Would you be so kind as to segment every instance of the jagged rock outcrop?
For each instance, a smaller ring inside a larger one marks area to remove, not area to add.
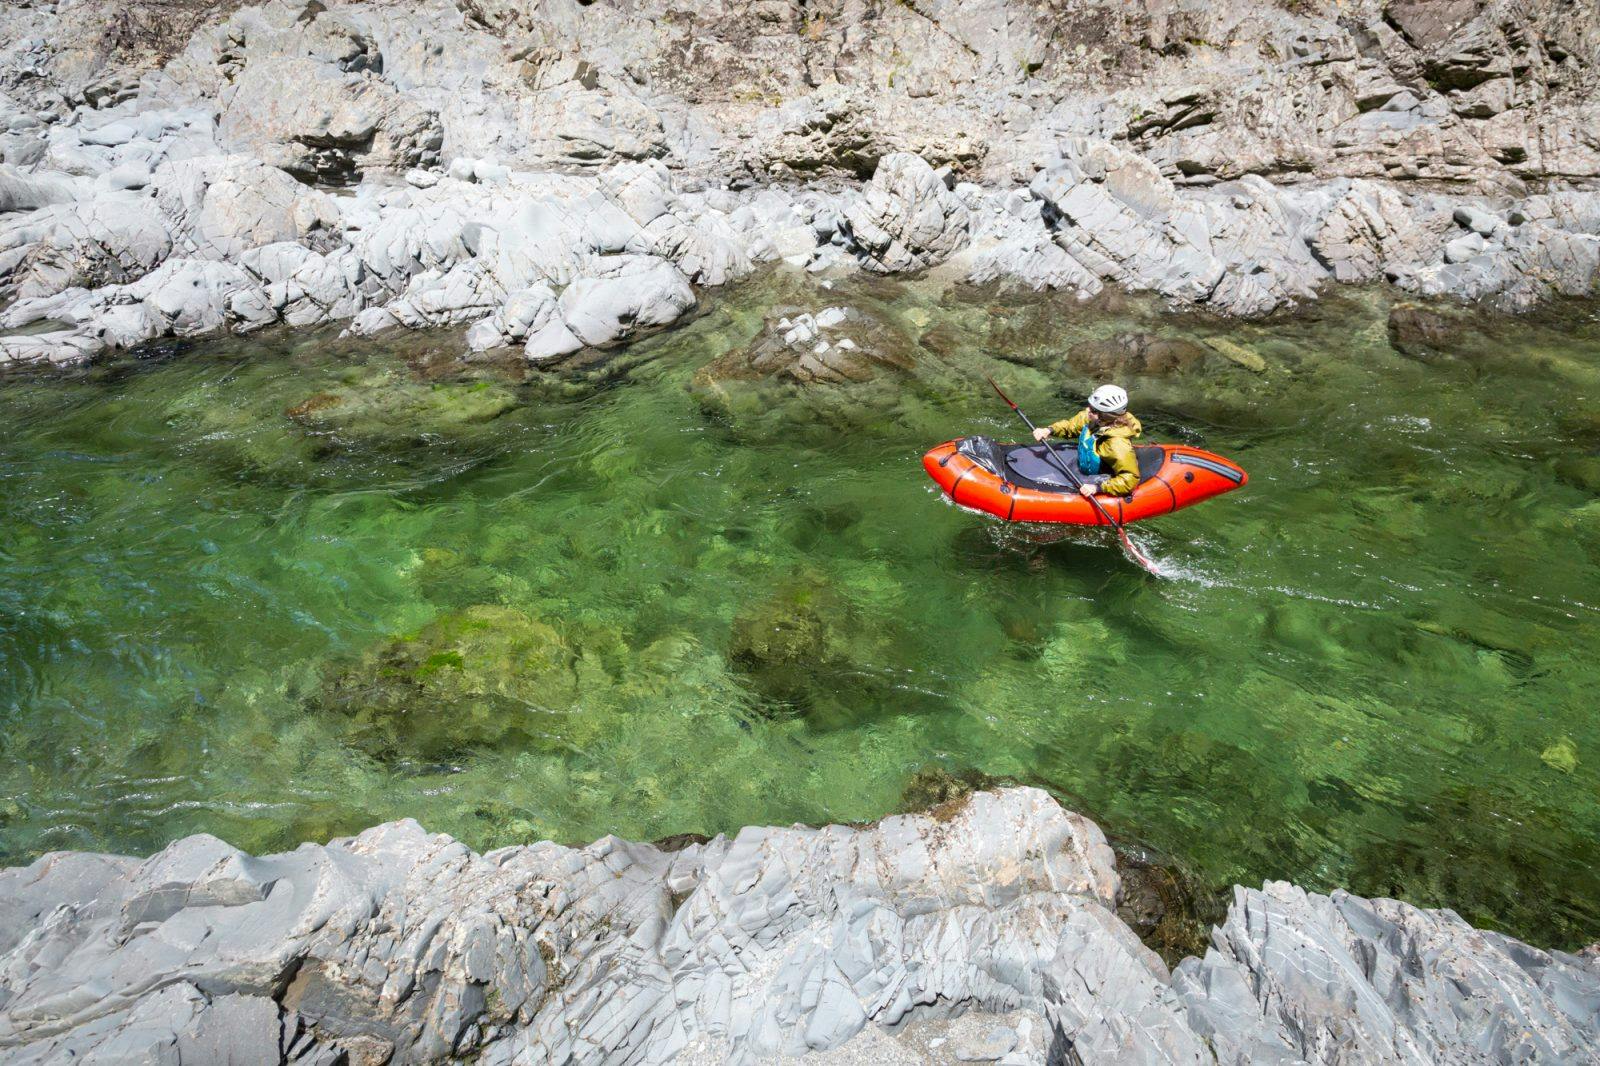
[[[149,186],[157,207],[172,233],[175,254],[217,260],[238,260],[247,251],[278,242],[302,243],[314,250],[324,250],[336,243],[339,213],[326,194],[304,187],[282,170],[243,156],[206,156],[163,163],[150,177]]]
[[[654,157],[710,175],[751,172],[789,177],[823,170],[866,177],[890,153],[909,152],[1001,182],[1029,179],[1065,134],[1123,141],[1180,183],[1211,184],[1255,173],[1277,182],[1336,177],[1444,182],[1505,192],[1544,178],[1594,177],[1600,170],[1596,91],[1600,39],[1592,9],[1571,0],[1372,0],[1268,6],[1229,2],[1179,8],[1157,2],[1019,3],[1015,1],[713,5],[688,16],[663,0],[596,6],[567,0],[531,5],[492,0],[433,0],[409,6],[280,0],[260,6],[96,3],[20,7],[0,38],[0,64],[24,74],[3,87],[33,112],[115,104],[143,92],[216,101],[227,145],[299,173],[326,178],[462,156],[492,155],[524,167],[594,167]],[[139,83],[159,67],[158,85]]]
[[[1387,281],[1413,292],[1521,310],[1552,296],[1600,292],[1599,18],[1562,0],[1461,0],[1272,8],[1226,3],[1178,13],[1162,5],[895,4],[714,6],[688,19],[652,0],[621,6],[430,0],[413,6],[290,0],[194,10],[86,3],[19,7],[0,34],[0,299],[0,363],[75,362],[167,334],[347,321],[357,333],[392,327],[470,326],[472,350],[520,346],[535,360],[617,343],[678,318],[696,301],[683,286],[721,286],[768,262],[811,271],[933,272],[940,281],[1011,282],[1091,296],[1110,284],[1233,315],[1263,315],[1311,298],[1329,281]],[[596,295],[623,271],[638,271],[650,291],[640,306]],[[185,260],[224,262],[231,270],[166,265]]]
[[[753,828],[674,851],[607,838],[580,850],[542,842],[481,855],[407,821],[381,826],[350,839],[254,859],[209,836],[188,837],[148,860],[60,852],[0,874],[0,1044],[9,1062],[129,1060],[345,1062],[736,1062],[862,1045],[879,1061],[918,1060],[900,1041],[925,1050],[948,1039],[972,1062],[1570,1062],[1600,1055],[1600,968],[1593,959],[1544,951],[1399,902],[1310,894],[1283,883],[1239,890],[1207,953],[1169,970],[1114,914],[1121,883],[1101,831],[1035,789],[1012,789],[952,800],[924,815],[890,817],[870,828]]]
[[[966,182],[951,190],[925,160],[891,155],[865,193],[800,188],[685,191],[660,163],[623,164],[590,177],[521,173],[483,159],[454,161],[449,175],[411,170],[405,184],[365,183],[338,198],[299,184],[281,170],[238,155],[187,155],[162,161],[136,188],[61,176],[47,184],[77,197],[0,217],[0,290],[19,299],[0,314],[0,329],[54,319],[66,328],[0,340],[0,362],[74,361],[162,336],[348,320],[354,333],[470,324],[473,351],[520,344],[532,360],[622,343],[639,332],[675,322],[698,302],[690,285],[715,286],[743,277],[764,261],[814,271],[863,268],[880,273],[935,271],[945,280],[1004,281],[1092,296],[1108,283],[1235,315],[1259,315],[1312,298],[1323,283],[1384,279],[1422,295],[1477,299],[1507,310],[1523,310],[1553,295],[1587,295],[1600,287],[1600,193],[1554,192],[1509,208],[1480,200],[1404,193],[1366,181],[1287,190],[1253,176],[1198,192],[1179,189],[1144,159],[1106,142],[1072,141],[1059,163],[1039,174],[1028,190],[991,191]],[[192,260],[224,265],[207,271],[177,265]]]
[[[1269,882],[1257,891],[1236,886],[1226,921],[1212,933],[1212,945],[1202,959],[1184,959],[1174,971],[1172,986],[1183,1001],[1189,1027],[1204,1038],[1220,1063],[1303,1062],[1583,1062],[1600,1058],[1600,983],[1595,959],[1541,951],[1498,933],[1476,930],[1450,911],[1425,911],[1394,900],[1367,900],[1338,891],[1324,897],[1282,882]]]
[[[1409,264],[1421,262],[1440,241],[1447,221],[1437,213],[1419,221],[1403,197],[1393,189],[1357,180],[1338,198],[1322,219],[1309,239],[1310,248],[1340,282],[1367,282],[1380,280],[1390,264]]]
[[[343,321],[363,335],[394,326],[421,328],[493,321],[470,338],[476,349],[524,342],[530,358],[547,358],[588,347],[607,347],[678,319],[697,303],[688,279],[719,283],[747,274],[755,262],[778,255],[754,211],[732,219],[702,201],[681,199],[664,171],[577,178],[501,174],[495,182],[470,179],[428,177],[406,186],[362,186],[355,198],[335,198],[298,184],[278,169],[236,156],[207,156],[161,165],[143,194],[100,188],[87,200],[0,220],[0,286],[21,298],[0,314],[0,327],[55,319],[68,328],[22,337],[0,337],[0,361],[78,360],[103,348],[128,348],[163,334],[189,335],[219,329],[246,332],[279,322],[297,326]],[[528,301],[546,292],[556,325]]]
[[[967,206],[947,187],[948,175],[935,170],[919,156],[899,152],[882,158],[861,199],[848,205],[844,212],[849,242],[868,269],[889,274],[922,269],[944,261],[966,242],[969,221]]]

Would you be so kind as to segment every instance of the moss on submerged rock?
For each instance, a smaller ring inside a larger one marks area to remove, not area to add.
[[[368,439],[402,437],[409,440],[432,433],[443,432],[489,422],[518,406],[517,396],[509,387],[488,381],[440,382],[418,382],[382,375],[375,380],[363,380],[349,388],[316,394],[289,408],[285,415],[306,429],[336,432]]]
[[[965,801],[973,792],[1002,787],[1013,782],[972,769],[956,772],[939,765],[928,765],[913,772],[902,791],[897,810],[902,813],[949,812]]]
[[[830,656],[836,638],[821,609],[828,596],[810,583],[798,582],[785,586],[769,597],[746,606],[734,619],[728,656],[735,667],[752,679],[757,690],[772,699],[787,703],[801,703],[819,668]]]
[[[560,716],[572,708],[577,696],[576,652],[554,628],[511,607],[479,605],[442,615],[415,634],[393,640],[329,679],[318,698],[319,706],[347,718],[347,734],[355,745],[386,762],[412,758],[434,762],[471,750],[511,743],[537,748],[554,733]]]
[[[467,605],[496,601],[514,579],[496,568],[472,561],[469,557],[448,548],[429,547],[419,550],[415,565],[409,569],[409,576],[425,599],[441,605]]]
[[[1572,486],[1593,494],[1600,494],[1600,455],[1586,454],[1567,454],[1556,460],[1553,468],[1558,479]]]
[[[855,713],[868,713],[875,703],[872,679],[863,676],[855,653],[863,649],[867,639],[853,605],[819,578],[803,574],[782,583],[769,594],[746,604],[735,616],[729,643],[728,658],[735,671],[749,680],[757,695],[774,711],[788,710],[804,716],[810,725],[823,727],[847,720]]]
[[[1226,909],[1216,895],[1207,893],[1177,861],[1136,845],[1111,839],[1122,884],[1116,914],[1143,942],[1171,967],[1187,956],[1203,956],[1209,940],[1208,929],[1222,920]]]

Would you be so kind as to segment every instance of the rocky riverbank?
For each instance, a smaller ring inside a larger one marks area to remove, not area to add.
[[[638,1063],[747,1061],[816,1053],[815,1062],[1572,1062],[1600,1060],[1600,963],[1471,928],[1453,913],[1342,894],[1316,895],[1282,882],[1238,888],[1204,955],[1168,968],[1116,915],[1122,883],[1102,831],[1036,789],[1015,788],[960,797],[923,814],[889,817],[870,827],[748,828],[734,836],[656,846],[606,838],[579,850],[544,842],[481,854],[410,822],[387,823],[353,838],[257,859],[207,835],[182,839],[148,860],[64,852],[0,874],[0,1042],[8,1061]]]
[[[1566,2],[1318,5],[1091,5],[1057,12],[1001,0],[959,5],[766,2],[693,11],[655,2],[617,6],[280,2],[234,10],[175,2],[155,5],[31,4],[16,9],[0,39],[0,363],[74,363],[164,337],[339,322],[358,334],[398,327],[469,326],[464,351],[520,349],[533,361],[617,345],[685,316],[704,290],[768,264],[815,272],[932,273],[948,283],[998,281],[1090,297],[1110,285],[1232,315],[1263,315],[1311,299],[1327,283],[1384,280],[1410,291],[1521,310],[1554,295],[1592,295],[1600,284],[1599,19]]]
[[[364,336],[394,329],[458,328],[462,357],[549,362],[614,347],[686,319],[713,289],[762,269],[1048,288],[1088,300],[1120,287],[1222,315],[1263,316],[1294,307],[1339,282],[1376,282],[1507,311],[1600,289],[1600,24],[1591,8],[1561,0],[1243,4],[961,2],[548,3],[84,2],[11,4],[0,30],[0,364],[73,364],[168,337],[335,325]],[[1596,1062],[1600,975],[1593,957],[1544,952],[1437,911],[1278,884],[1238,890],[1207,951],[1170,969],[1116,915],[1121,879],[1099,829],[1032,790],[1007,790],[869,827],[762,829],[673,849],[606,839],[581,850],[543,843],[481,854],[401,821],[347,840],[256,859],[209,837],[188,837],[149,860],[61,853],[0,875],[0,1043],[10,1061],[693,1062],[813,1055],[812,1061]],[[774,315],[756,342],[704,368],[693,387],[714,401],[732,378],[844,384],[907,363],[910,343],[856,309],[828,301]],[[815,659],[804,632],[791,648],[759,643],[761,608],[734,618],[733,654],[756,685],[781,698]],[[1198,347],[1138,333],[1072,347],[1072,366],[1175,366],[1208,358]],[[1426,361],[1444,325],[1414,309],[1388,319],[1394,347]],[[1491,660],[1533,674],[1522,640],[1466,633]],[[296,425],[332,422],[343,395],[318,391],[283,412]],[[1211,352],[1258,373],[1262,357],[1218,337]],[[1570,739],[1539,756],[1558,773],[1576,764]],[[1589,485],[1588,454],[1562,457],[1564,478]],[[463,420],[510,404],[491,390]]]

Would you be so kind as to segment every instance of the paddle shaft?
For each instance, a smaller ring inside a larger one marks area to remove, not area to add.
[[[1115,521],[1093,493],[1082,493],[1083,481],[1061,457],[1047,436],[1042,442],[1058,468],[1067,476],[1075,489],[1087,497],[1105,523],[1113,528],[1129,556],[1146,569],[1153,573],[1157,572],[1155,565],[1132,544],[1123,524]],[[991,378],[986,377],[992,388],[1029,428],[1030,432],[1037,432],[1037,427],[1019,406],[1008,397]]]

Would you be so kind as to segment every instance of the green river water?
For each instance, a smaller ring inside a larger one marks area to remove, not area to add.
[[[1591,305],[1493,321],[1450,312],[1432,348],[1401,355],[1385,331],[1393,293],[1349,290],[1277,323],[1230,324],[1119,298],[1080,308],[1067,299],[854,280],[825,291],[776,274],[710,296],[699,319],[600,362],[554,371],[456,364],[459,333],[352,341],[305,333],[210,341],[76,372],[0,378],[0,862],[15,864],[56,848],[148,852],[183,834],[205,830],[251,850],[286,848],[406,815],[482,848],[531,840],[726,832],[744,824],[865,820],[902,807],[908,785],[938,770],[1041,784],[1121,837],[1171,856],[1208,889],[1275,878],[1454,907],[1469,920],[1567,947],[1600,938],[1600,728],[1595,715],[1600,645],[1600,324]],[[1037,417],[1060,417],[1095,379],[1073,346],[1137,331],[1174,340],[1227,339],[1262,359],[1259,372],[1213,354],[1165,373],[1120,372],[1151,439],[1183,441],[1231,456],[1252,473],[1248,488],[1140,527],[1135,536],[1172,576],[1145,575],[1097,531],[1051,540],[944,503],[918,464],[924,449],[959,434],[1018,435],[979,375],[990,372]],[[712,381],[701,368],[750,342],[773,306],[859,307],[892,363],[848,387]]]

